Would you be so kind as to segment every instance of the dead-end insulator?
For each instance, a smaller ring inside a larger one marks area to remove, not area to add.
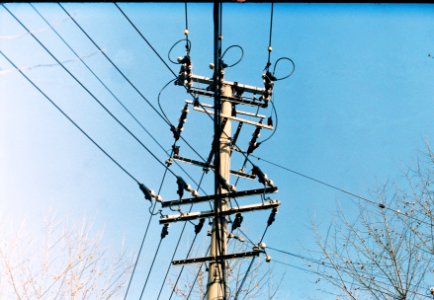
[[[158,195],[152,190],[146,187],[143,183],[139,183],[139,187],[142,192],[143,192],[145,199],[146,199],[152,202],[153,197],[156,201],[161,201],[161,197]]]
[[[243,217],[241,213],[237,213],[234,220],[232,224],[232,231],[233,231],[238,228],[241,227],[242,221],[243,221]]]
[[[271,212],[267,222],[267,226],[271,226],[275,220],[275,218],[277,213],[277,209],[275,206],[272,210],[272,212]]]
[[[234,192],[236,191],[236,187],[228,182],[225,178],[220,175],[217,175],[216,173],[216,175],[218,178],[220,185],[225,189],[229,191],[233,191]]]
[[[263,80],[264,84],[264,91],[261,98],[265,103],[264,102],[265,107],[268,106],[268,103],[271,99],[273,92],[274,81],[278,80],[277,79],[271,72],[267,71],[266,73],[262,75]]]
[[[255,150],[259,147],[261,143],[257,143],[257,140],[260,136],[261,127],[259,126],[258,125],[252,135],[252,139],[250,140],[249,145],[247,152],[248,155],[252,154],[254,150]],[[258,123],[262,124],[262,120]]]
[[[179,199],[183,199],[182,198],[184,194],[184,190],[189,191],[193,197],[198,197],[199,193],[195,190],[188,184],[184,181],[182,177],[178,176],[177,177],[177,181],[176,181],[178,186],[177,193],[179,195]]]
[[[195,225],[195,234],[198,234],[201,230],[203,227],[205,220],[205,218],[201,218],[199,221],[199,223]]]
[[[173,136],[176,142],[177,141],[178,141],[180,137],[180,132],[178,132],[177,128],[173,125],[171,123],[170,128],[170,130],[173,134]]]
[[[167,222],[165,225],[164,223],[161,233],[161,239],[163,239],[167,236],[169,232],[168,231],[169,225]]]
[[[181,112],[181,116],[180,116],[178,125],[177,130],[179,133],[179,134],[183,131],[183,127],[187,119],[188,111],[189,113],[188,107],[188,103],[187,105],[186,103]]]
[[[178,57],[177,61],[181,64],[180,71],[179,71],[177,80],[175,81],[175,85],[183,85],[187,86],[188,89],[190,89],[192,85],[192,65],[190,56],[188,54],[183,57]]]
[[[272,180],[270,180],[266,174],[262,172],[258,166],[254,165],[253,164],[252,174],[258,176],[258,181],[263,184],[271,187],[275,187],[275,186]]]

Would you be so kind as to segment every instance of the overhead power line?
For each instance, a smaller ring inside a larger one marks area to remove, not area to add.
[[[31,32],[29,30],[8,8],[3,4],[2,5],[9,14],[27,31],[29,31],[31,35],[34,39],[64,70],[84,89],[103,109],[129,134],[154,158],[157,162],[165,168],[166,167],[164,163],[160,161],[158,157],[128,128],[102,103],[80,80],[67,69],[37,37]],[[176,173],[169,169],[168,169],[171,174],[175,177],[177,177]]]
[[[37,90],[44,96],[47,101],[56,108],[58,112],[59,112],[85,136],[89,140],[102,152],[120,169],[128,176],[137,183],[140,184],[137,178],[133,175],[106,151],[91,137],[87,134],[85,130],[80,127],[67,113],[63,110],[35,83],[20,69],[18,67],[4,52],[0,50],[0,52],[5,59],[16,69],[17,69],[24,78]]]
[[[330,188],[353,197],[364,201],[381,209],[385,209],[393,212],[399,215],[427,225],[432,226],[433,225],[429,223],[402,212],[400,210],[389,207],[384,203],[374,201],[368,198],[357,194],[350,191],[324,181],[302,173],[298,171],[289,168],[282,165],[265,159],[254,155],[250,155],[257,159],[265,162],[279,168],[296,175]]]

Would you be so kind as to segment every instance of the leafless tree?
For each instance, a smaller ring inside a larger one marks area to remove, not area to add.
[[[317,241],[323,255],[321,262],[318,267],[318,274],[340,291],[335,293],[339,299],[399,299],[403,300],[418,299],[428,299],[432,297],[427,292],[432,283],[434,271],[433,266],[434,251],[433,226],[433,198],[432,179],[434,162],[432,152],[429,150],[429,162],[424,164],[424,168],[419,164],[417,169],[412,171],[407,174],[409,188],[384,188],[377,192],[376,202],[381,204],[377,207],[359,204],[358,216],[353,221],[342,210],[338,210],[337,219],[330,227],[326,236],[321,236],[316,227]]]
[[[0,264],[1,268],[0,299],[110,299],[115,297],[123,286],[129,269],[124,254],[114,255],[102,249],[101,239],[102,235],[98,233],[92,234],[92,228],[84,223],[79,226],[68,226],[64,224],[58,224],[52,220],[46,224],[43,238],[34,237],[30,238],[30,234],[25,230],[2,237],[0,248]]]
[[[227,271],[228,284],[227,299],[234,299],[238,292],[238,300],[257,299],[276,299],[278,294],[279,288],[284,277],[283,275],[276,284],[273,281],[273,274],[272,269],[268,263],[266,263],[262,256],[254,260],[245,280],[244,276],[251,262],[251,258],[228,260]],[[187,280],[185,280],[183,286],[175,288],[175,291],[177,295],[185,299],[203,299],[206,294],[206,286],[208,278],[208,273],[202,265],[198,265],[194,272],[190,273]],[[231,252],[236,252],[251,251],[251,247],[237,241],[233,241]],[[197,275],[196,283],[194,280]],[[194,287],[192,282],[195,282]],[[192,290],[190,295],[191,288]]]

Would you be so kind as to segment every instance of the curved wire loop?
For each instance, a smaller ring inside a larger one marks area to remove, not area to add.
[[[244,52],[243,48],[239,45],[231,45],[224,51],[221,57],[221,59],[223,59],[225,55],[229,50],[233,48],[237,48],[240,49],[241,53],[241,55],[239,59],[234,63],[230,65],[227,65],[224,67],[228,68],[232,67],[240,63],[243,58],[244,54]]]
[[[281,57],[275,62],[272,74],[275,76],[275,72],[278,64],[279,62],[285,60],[289,61],[292,66],[292,68],[289,74],[287,75],[276,79],[275,81],[283,80],[291,76],[292,76],[295,71],[295,64],[293,60],[287,57]]]
[[[183,38],[174,43],[170,49],[168,53],[168,57],[169,61],[173,63],[174,64],[181,64],[177,61],[175,61],[171,59],[170,55],[174,48],[180,43],[185,41],[186,43],[186,50],[188,54],[191,50],[191,41],[187,38]]]
[[[157,98],[158,105],[160,109],[160,110],[167,122],[171,125],[173,125],[170,121],[166,114],[165,113],[161,105],[160,98],[161,95],[164,89],[171,83],[176,80],[176,78],[171,80],[167,83],[166,83],[160,91]]]
[[[152,203],[151,201],[151,204],[148,209],[150,215],[154,216],[158,214],[159,214],[158,210],[156,213],[153,213],[155,207],[157,203],[156,202]],[[151,209],[152,207],[152,211]]]

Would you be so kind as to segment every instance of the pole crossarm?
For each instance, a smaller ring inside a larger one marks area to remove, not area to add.
[[[172,261],[173,266],[174,265],[179,265],[195,263],[201,263],[211,261],[216,261],[218,257],[209,256],[207,257],[192,258],[188,259],[176,260]],[[248,257],[259,256],[260,253],[263,253],[263,250],[255,250],[251,251],[238,253],[235,253],[223,255],[224,260],[229,259],[243,258]]]
[[[249,205],[230,208],[221,211],[220,214],[224,216],[230,215],[238,213],[269,209],[280,206],[280,201],[276,200],[270,200],[263,203]],[[215,215],[215,211],[207,211],[203,212],[197,212],[185,213],[174,215],[161,216],[159,223],[162,224],[171,223],[181,221],[186,221],[203,218],[210,218]]]
[[[235,104],[243,104],[252,106],[257,107],[261,107],[265,108],[269,104],[262,102],[258,101],[258,99],[239,96],[221,96],[221,100],[224,101],[228,101]],[[197,95],[209,97],[214,97],[214,93],[210,90],[195,87],[191,87],[190,90],[191,93]]]
[[[178,155],[174,155],[172,158],[175,160],[181,161],[184,162],[203,167],[204,168],[211,169],[215,169],[215,166],[207,163],[202,162],[187,158],[182,157]],[[230,173],[236,176],[241,177],[252,180],[256,178],[256,176],[254,175],[245,173],[245,172],[233,170],[230,170]]]
[[[273,126],[266,125],[261,123],[248,120],[233,116],[224,114],[220,114],[221,118],[224,118],[244,123],[258,127],[265,128],[263,129],[273,130]],[[212,115],[213,112],[210,111],[202,108],[196,107],[192,108],[196,111],[205,113],[209,115]]]
[[[254,94],[261,94],[266,91],[265,90],[264,88],[259,88],[257,87],[244,84],[240,84],[237,82],[224,81],[224,85],[227,85],[232,87],[235,91],[242,92],[246,92]],[[191,78],[193,82],[195,82],[208,85],[213,85],[214,81],[212,78],[210,78],[203,76],[195,75],[193,74]]]
[[[234,198],[250,196],[255,195],[268,194],[277,192],[278,188],[275,186],[271,187],[267,187],[263,188],[246,190],[242,191],[235,191],[221,194],[221,197],[228,198]],[[189,198],[177,200],[166,201],[162,201],[161,204],[163,208],[168,207],[175,205],[191,204],[208,201],[213,199],[214,201],[215,195],[208,195],[204,196]]]
[[[254,117],[262,120],[266,118],[266,116],[261,114],[254,113],[242,111],[237,110],[237,114],[243,115],[251,117]],[[199,106],[202,107],[207,108],[209,108],[213,109],[214,107],[215,106],[205,103],[201,102]],[[187,100],[184,102],[190,105],[194,105],[194,102],[190,100]]]

